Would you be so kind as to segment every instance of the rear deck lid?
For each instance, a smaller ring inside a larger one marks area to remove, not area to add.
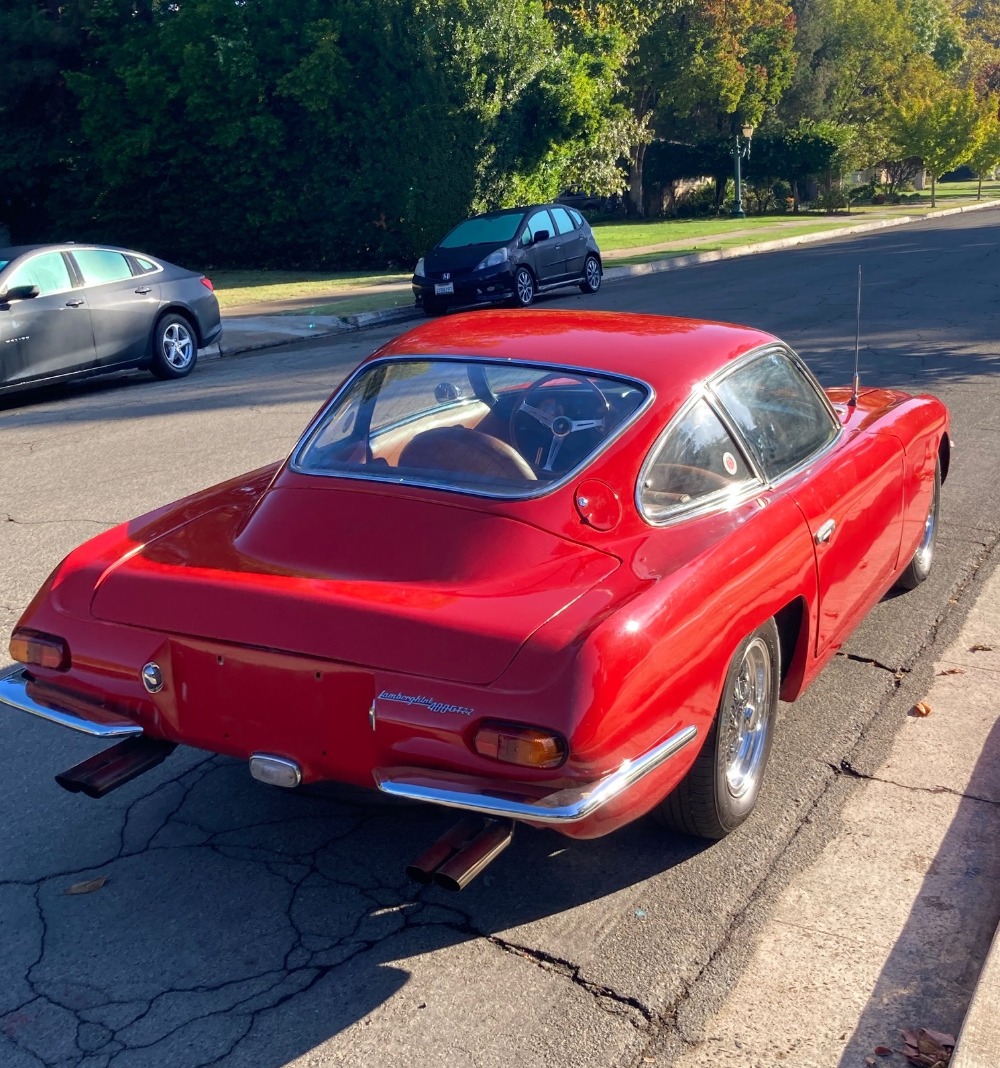
[[[326,480],[316,489],[301,484],[270,489],[248,521],[240,505],[221,505],[161,537],[109,569],[95,591],[91,612],[101,620],[464,683],[483,684],[496,680],[531,633],[617,568],[618,559],[507,517],[460,505],[401,498],[367,490],[343,489]]]

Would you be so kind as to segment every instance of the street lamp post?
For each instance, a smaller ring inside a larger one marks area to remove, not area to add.
[[[732,216],[738,218],[745,218],[746,214],[742,205],[741,157],[749,157],[751,140],[754,127],[746,123],[742,128],[742,139],[740,132],[735,135],[733,151],[735,184],[734,197]]]

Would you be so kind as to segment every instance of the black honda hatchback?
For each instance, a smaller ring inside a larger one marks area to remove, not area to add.
[[[590,226],[576,209],[554,204],[504,209],[472,217],[459,224],[417,262],[412,280],[415,299],[428,315],[440,314],[453,306],[510,301],[523,308],[530,305],[539,291],[576,284],[586,293],[598,291],[602,277],[601,255]]]

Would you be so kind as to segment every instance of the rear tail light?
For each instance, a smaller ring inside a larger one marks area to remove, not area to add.
[[[214,286],[211,280],[207,277],[204,276],[200,278],[201,282],[205,287],[214,292]]]
[[[19,628],[14,631],[10,640],[9,649],[12,659],[23,664],[48,668],[63,671],[70,667],[70,652],[66,639],[25,628]]]
[[[565,761],[568,751],[566,740],[557,733],[534,727],[516,724],[487,721],[477,731],[473,740],[473,747],[478,754],[503,762],[531,767],[552,768],[559,766]]]

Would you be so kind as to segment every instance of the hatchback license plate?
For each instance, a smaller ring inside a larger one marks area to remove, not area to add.
[[[435,284],[435,296],[450,295],[454,294],[454,284],[449,282],[450,283],[441,283]]]

